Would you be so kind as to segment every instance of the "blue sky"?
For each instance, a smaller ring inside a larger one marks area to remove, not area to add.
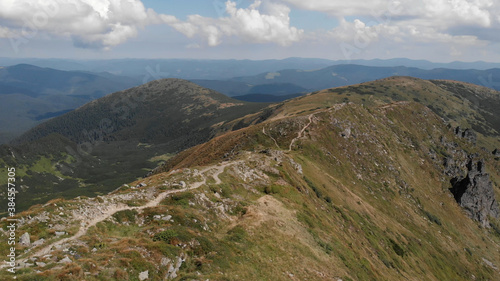
[[[363,0],[312,0],[308,1],[296,0],[170,0],[164,1],[142,0],[4,0],[0,2],[0,57],[28,57],[94,59],[113,58],[159,58],[262,59],[294,57],[310,57],[334,59],[383,59],[403,57],[441,62],[454,61],[482,61],[500,62],[500,4],[493,0],[376,0],[368,2]]]

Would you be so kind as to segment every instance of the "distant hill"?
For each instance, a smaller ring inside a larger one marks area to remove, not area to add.
[[[273,84],[289,83],[313,91],[327,88],[351,85],[355,84],[393,76],[410,76],[423,79],[439,79],[456,80],[481,85],[495,89],[500,91],[500,68],[484,70],[460,70],[440,68],[429,70],[399,66],[400,67],[381,67],[348,64],[344,65],[336,65],[317,70],[307,71],[296,69],[283,70],[275,72],[266,72],[254,76],[238,77],[231,79],[231,82],[240,82],[252,85]]]
[[[251,102],[279,102],[298,97],[304,94],[279,95],[265,94],[246,94],[248,95],[234,96],[233,97],[234,99]]]
[[[0,143],[4,143],[17,136],[45,119],[62,114],[78,107],[94,99],[99,98],[107,94],[128,88],[137,85],[138,81],[127,77],[114,76],[108,73],[97,74],[75,71],[63,71],[47,68],[42,68],[31,65],[22,64],[8,67],[0,68]]]
[[[192,82],[207,88],[209,88],[222,93],[226,95],[231,97],[248,95],[253,94],[266,95],[279,96],[300,94],[304,94],[309,90],[291,83],[272,83],[254,84],[250,84],[243,82],[234,81],[230,80],[203,80],[193,79]]]

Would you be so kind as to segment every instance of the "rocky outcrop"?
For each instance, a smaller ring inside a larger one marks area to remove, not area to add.
[[[469,217],[479,222],[481,226],[486,227],[490,226],[488,217],[491,216],[497,219],[500,214],[498,203],[496,200],[490,176],[486,172],[484,159],[480,159],[479,154],[469,154],[459,147],[457,143],[448,141],[444,136],[440,141],[446,149],[448,155],[445,157],[443,162],[445,174],[451,178],[450,182],[451,186],[450,190],[458,204],[463,208]],[[456,136],[460,138],[464,138],[475,145],[477,139],[476,134],[470,129],[464,129],[457,127],[452,130]]]
[[[464,138],[468,141],[474,144],[476,144],[477,140],[477,136],[475,132],[473,130],[466,128],[468,129],[463,129],[459,126],[454,129],[454,133],[459,137]]]
[[[465,210],[468,216],[477,221],[484,227],[489,227],[488,215],[496,218],[500,215],[498,204],[496,200],[491,182],[489,176],[485,171],[485,164],[483,160],[478,158],[478,154],[468,155],[465,161],[454,159],[452,155],[445,159],[445,173],[452,177],[450,181],[452,186],[450,190],[458,204]]]
[[[496,160],[500,160],[500,150],[498,149],[494,149],[496,150],[493,150],[492,154],[494,155],[495,159]]]

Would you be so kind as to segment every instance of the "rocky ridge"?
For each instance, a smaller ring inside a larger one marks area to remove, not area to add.
[[[442,141],[447,148],[449,155],[443,159],[444,170],[445,174],[450,177],[451,186],[450,191],[459,205],[463,208],[469,217],[479,222],[482,227],[490,227],[489,217],[498,218],[500,214],[498,203],[496,200],[495,195],[490,177],[486,172],[485,161],[476,153],[470,154],[459,148],[457,144],[452,142],[448,142],[444,137]],[[475,144],[476,140],[475,133],[469,129],[462,130],[459,126],[453,130],[457,136]]]

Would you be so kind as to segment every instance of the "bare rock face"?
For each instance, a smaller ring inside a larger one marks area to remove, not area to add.
[[[485,170],[485,163],[483,159],[480,159],[478,154],[467,154],[464,150],[460,149],[456,143],[447,141],[444,137],[440,140],[446,148],[449,155],[443,160],[444,170],[445,174],[451,178],[450,182],[451,186],[450,190],[458,204],[463,208],[469,217],[479,222],[482,227],[490,227],[488,216],[497,218],[500,214],[498,203],[495,198],[493,187],[489,175]],[[453,129],[456,136],[463,138],[474,144],[476,143],[476,134],[470,129],[464,129],[457,127]]]
[[[456,127],[454,131],[457,136],[465,139],[474,144],[476,144],[477,140],[477,136],[475,132],[473,130],[469,129],[468,128],[463,130],[461,127]]]
[[[489,176],[485,171],[484,166],[484,161],[480,159],[477,159],[477,155],[469,155],[465,167],[467,171],[466,176],[458,174],[459,166],[449,165],[455,167],[447,171],[454,173],[455,175],[451,180],[452,187],[450,190],[454,196],[455,199],[471,218],[479,222],[484,227],[489,227],[488,215],[497,218],[500,213],[497,201],[496,201],[492,185]],[[444,162],[450,163],[454,160],[450,159]]]

